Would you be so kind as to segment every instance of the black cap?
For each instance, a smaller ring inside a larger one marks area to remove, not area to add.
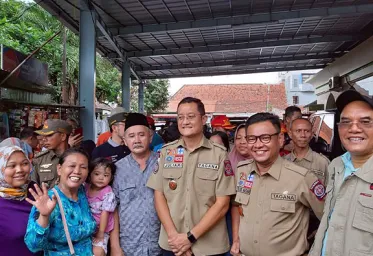
[[[361,94],[355,90],[350,89],[350,90],[345,91],[339,95],[336,101],[336,105],[339,112],[341,113],[346,105],[347,105],[352,102],[357,101],[361,101],[365,102],[371,106],[372,109],[373,107],[373,101],[372,97],[366,96]]]
[[[142,114],[138,113],[129,113],[125,121],[125,130],[126,130],[132,126],[138,125],[142,125],[148,127],[149,127],[149,125],[146,116]]]

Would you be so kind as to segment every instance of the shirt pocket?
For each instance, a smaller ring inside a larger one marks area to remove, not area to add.
[[[295,213],[295,202],[291,201],[281,200],[274,200],[272,199],[270,203],[271,219],[274,220],[275,224],[274,223],[273,229],[286,229],[292,227],[294,223],[293,222],[291,216],[291,215]]]
[[[51,171],[49,172],[41,172],[39,173],[40,181],[40,186],[42,182],[49,184],[55,179],[55,176],[53,172]]]
[[[196,177],[195,183],[196,181],[196,192],[201,195],[211,196],[215,196],[216,192],[216,182],[218,178],[218,171],[214,170],[199,168],[197,168],[196,173],[197,179]]]
[[[353,227],[368,232],[373,233],[373,198],[370,197],[360,196],[359,197],[353,221]]]
[[[136,191],[136,184],[124,183],[126,184],[121,184],[120,192],[119,196],[120,200],[120,204],[124,205],[134,200],[136,196],[135,189]]]
[[[164,179],[163,185],[165,194],[171,193],[179,193],[181,189],[182,171],[182,169],[164,169],[162,174]]]

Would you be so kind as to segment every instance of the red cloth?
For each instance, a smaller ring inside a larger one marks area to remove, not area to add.
[[[98,147],[99,146],[107,142],[111,136],[111,132],[109,131],[106,132],[101,134],[100,134],[97,140],[96,146]]]

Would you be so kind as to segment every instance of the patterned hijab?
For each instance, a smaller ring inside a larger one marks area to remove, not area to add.
[[[5,181],[4,176],[4,172],[8,161],[11,155],[15,152],[21,152],[25,154],[24,152],[20,147],[16,146],[7,146],[3,147],[0,147],[0,197],[5,198],[3,199],[17,200],[21,201],[24,200],[27,194],[27,189],[28,185],[27,183],[22,186],[19,188],[14,188]],[[30,171],[31,169],[31,162],[30,164]]]

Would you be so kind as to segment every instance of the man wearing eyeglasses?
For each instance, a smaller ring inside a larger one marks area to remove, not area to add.
[[[229,207],[230,195],[235,195],[234,174],[225,148],[212,142],[203,136],[203,126],[207,120],[203,103],[199,99],[187,97],[178,104],[177,115],[178,128],[182,137],[178,140],[165,145],[161,151],[159,161],[159,168],[154,170],[146,186],[155,190],[154,194],[155,206],[162,225],[160,234],[159,243],[163,251],[163,256],[183,256],[222,255],[229,251],[229,243],[225,215]]]
[[[113,110],[111,114],[108,118],[109,125],[111,130],[111,136],[108,141],[101,145],[95,148],[92,153],[92,160],[101,157],[106,158],[110,160],[115,163],[130,154],[130,150],[124,143],[125,125],[125,121],[128,114],[122,107],[118,107]]]
[[[373,256],[373,156],[373,98],[362,95],[354,90],[349,90],[344,92],[337,98],[336,105],[338,110],[341,114],[340,124],[338,122],[338,130],[341,141],[347,152],[341,156],[333,160],[328,169],[329,175],[329,180],[327,188],[327,194],[324,214],[316,236],[314,245],[309,255],[314,256],[353,256]]]
[[[235,203],[232,208],[233,245],[230,254],[237,256],[241,255],[250,256],[278,256],[303,255],[308,248],[307,235],[307,230],[309,219],[309,209],[312,208],[318,218],[322,217],[325,193],[325,189],[321,181],[310,171],[286,160],[279,156],[280,149],[283,142],[283,135],[280,131],[280,121],[277,116],[269,113],[259,113],[250,117],[246,123],[246,138],[249,145],[250,154],[254,159],[241,162],[237,165],[236,179],[237,181]]]

